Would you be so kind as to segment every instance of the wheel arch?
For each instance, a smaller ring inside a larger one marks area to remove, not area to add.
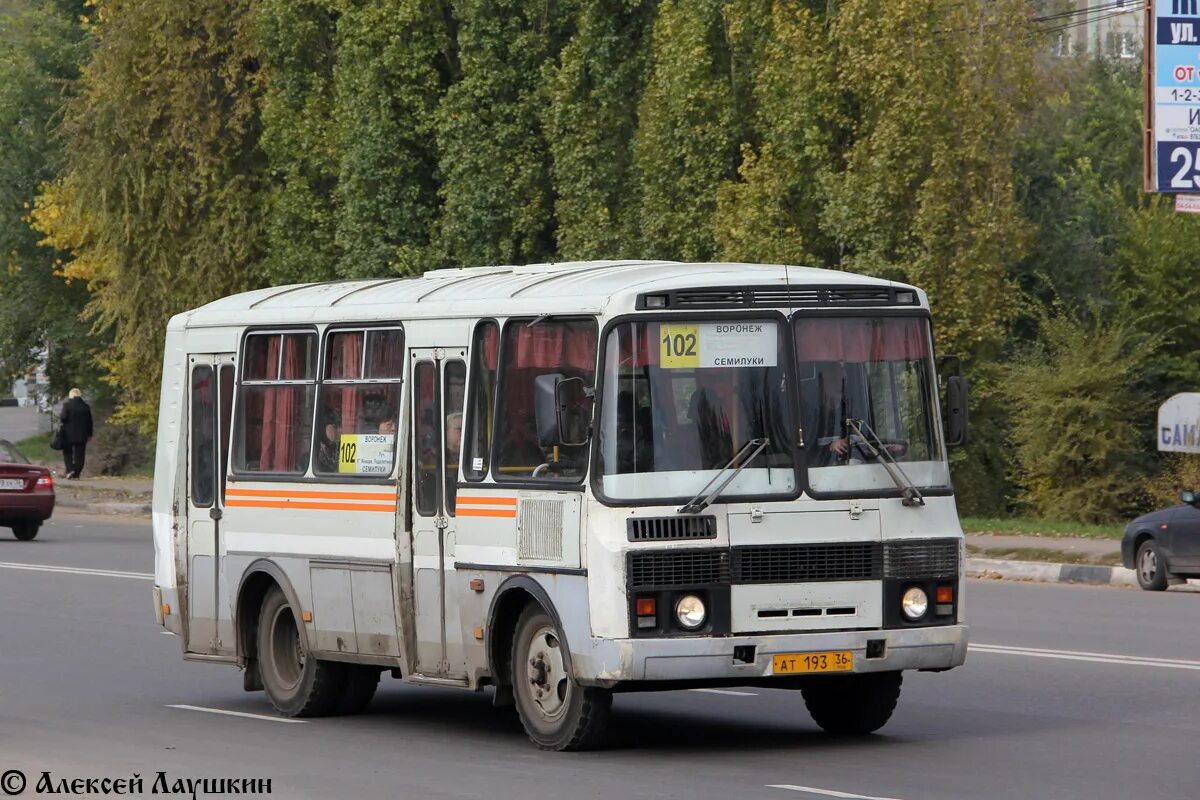
[[[558,612],[544,587],[528,574],[517,574],[504,580],[491,600],[487,620],[486,657],[496,684],[511,685],[508,658],[521,609],[531,603],[536,603],[550,616],[562,640],[562,652],[568,674],[574,677],[570,646],[564,626]]]
[[[266,595],[272,587],[279,587],[291,607],[297,615],[302,607],[295,591],[285,572],[273,561],[263,558],[253,562],[246,568],[239,583],[234,613],[234,625],[236,633],[238,663],[244,665],[250,659],[256,657],[257,640],[256,633],[258,615]],[[311,652],[305,624],[298,618],[297,627],[303,646]]]

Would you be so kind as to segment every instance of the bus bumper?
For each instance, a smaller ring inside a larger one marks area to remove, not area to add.
[[[967,647],[967,625],[951,625],[938,627],[857,631],[743,635],[728,637],[681,637],[650,639],[591,639],[590,651],[572,653],[573,669],[577,680],[584,685],[611,687],[628,682],[719,682],[734,686],[740,681],[759,683],[794,678],[773,673],[773,655],[837,651],[850,651],[853,655],[853,672],[874,672],[918,669],[943,670],[964,664]]]

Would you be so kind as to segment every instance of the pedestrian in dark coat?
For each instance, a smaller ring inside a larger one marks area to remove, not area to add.
[[[63,451],[67,479],[78,479],[84,467],[85,454],[87,442],[93,436],[93,422],[90,406],[83,400],[81,391],[77,388],[72,388],[69,393],[69,399],[64,403],[60,416],[62,433]]]

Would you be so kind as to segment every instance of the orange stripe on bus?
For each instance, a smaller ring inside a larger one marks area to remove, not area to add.
[[[225,505],[229,507],[264,508],[279,509],[327,510],[348,511],[368,511],[394,513],[395,509],[394,503],[389,505],[371,505],[348,503],[325,503],[297,501],[293,502],[273,500],[245,500],[229,499]]]
[[[457,499],[456,504],[510,506],[514,507],[518,504],[516,498],[508,497],[468,496],[459,495]]]
[[[229,488],[225,493],[229,497],[264,498],[298,498],[321,499],[354,500],[394,500],[396,495],[392,492],[309,491],[277,490],[251,490]]]
[[[516,518],[516,509],[510,509],[464,508],[460,506],[456,508],[456,515],[461,517],[466,516],[483,517]]]

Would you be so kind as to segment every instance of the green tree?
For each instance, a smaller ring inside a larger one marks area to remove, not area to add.
[[[437,110],[437,141],[443,210],[440,226],[441,247],[452,264],[516,263],[549,259],[556,253],[549,147],[543,126],[547,97],[541,81],[544,69],[556,58],[566,40],[573,5],[546,0],[457,0],[453,5],[458,24],[457,41],[462,78],[450,87]]]
[[[579,13],[576,32],[563,49],[559,65],[547,69],[549,98],[545,127],[551,152],[559,255],[567,259],[634,257],[639,251],[635,222],[636,196],[632,190],[633,139],[637,104],[645,83],[646,49],[655,6],[650,0],[587,0]]]
[[[1141,498],[1142,478],[1148,471],[1148,437],[1141,425],[1148,407],[1142,389],[1145,364],[1157,344],[1123,317],[1103,315],[1094,304],[1081,316],[1060,308],[1057,317],[1046,311],[1040,315],[1040,340],[1018,355],[1005,370],[1003,389],[1012,410],[1011,440],[1022,502],[1043,518],[1095,522],[1112,522],[1131,512]]]
[[[0,376],[6,379],[22,375],[47,352],[51,392],[62,396],[74,384],[96,385],[99,370],[92,357],[94,345],[80,316],[88,297],[83,282],[68,283],[57,272],[62,254],[38,245],[39,235],[27,225],[39,186],[52,179],[62,160],[61,143],[53,136],[53,124],[88,52],[86,28],[79,22],[87,10],[82,3],[20,1],[0,17]]]
[[[362,2],[348,8],[341,17],[335,79],[335,115],[339,122],[339,177],[335,194],[337,222],[336,242],[340,250],[339,274],[348,278],[423,271],[439,261],[431,249],[439,207],[435,115],[437,106],[456,73],[448,6],[441,0],[387,0],[383,2]]]
[[[704,261],[712,257],[716,249],[713,224],[719,183],[735,175],[740,137],[737,132],[730,42],[721,0],[663,0],[653,27],[650,76],[638,108],[638,126],[634,140],[635,168],[640,191],[640,221],[644,256]]]
[[[338,23],[347,0],[264,0],[252,6],[253,35],[261,54],[261,114],[263,130],[260,144],[269,161],[271,186],[268,210],[266,274],[275,283],[327,280],[334,277],[341,253],[336,242],[335,194],[341,153],[335,110],[334,72],[338,56],[337,37]]]
[[[845,168],[824,182],[827,199],[821,222],[842,255],[840,267],[908,280],[927,289],[939,320],[938,337],[942,349],[965,354],[994,354],[1018,305],[1011,267],[1025,254],[1029,228],[1016,201],[1013,162],[1019,125],[1030,106],[1038,44],[1029,27],[1030,6],[1026,0],[846,0],[838,5],[831,41],[837,52],[838,81],[854,114],[844,150]]]
[[[816,11],[794,3],[774,2],[770,11],[770,25],[753,83],[756,132],[762,145],[744,144],[738,179],[725,181],[718,190],[715,232],[721,256],[732,260],[820,265],[834,262],[836,256],[818,224],[824,200],[819,183],[836,169],[836,140],[840,130],[849,125],[837,83],[835,52],[829,45],[826,23]]]
[[[120,392],[122,417],[152,426],[156,413],[165,323],[171,314],[258,284],[261,276],[266,161],[257,145],[260,130],[257,52],[249,23],[250,0],[220,3],[189,0],[106,0],[93,30],[93,55],[75,96],[68,101],[62,128],[67,156],[60,175],[38,198],[33,221],[49,245],[71,254],[62,271],[70,279],[87,281],[91,297],[88,310],[98,327],[112,335],[113,343],[101,360]]]

